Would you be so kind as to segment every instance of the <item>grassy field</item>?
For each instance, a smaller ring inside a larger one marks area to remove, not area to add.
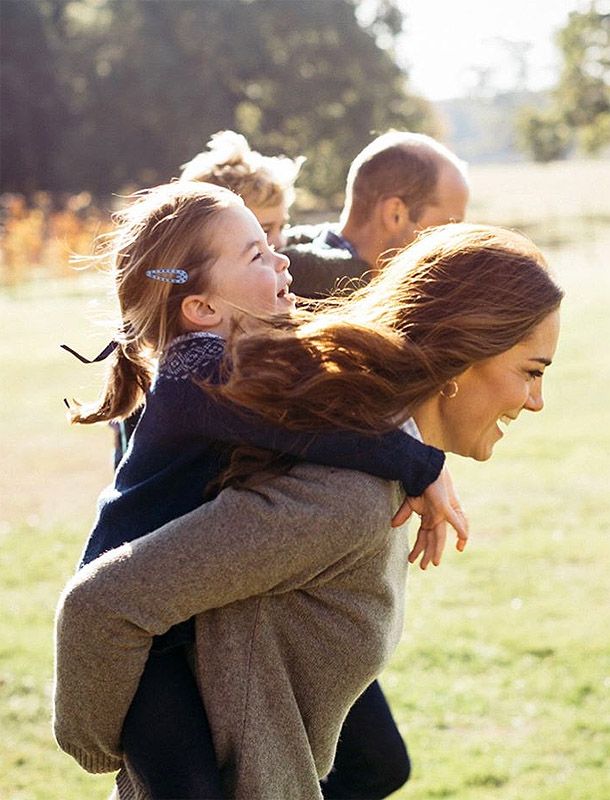
[[[547,406],[541,415],[522,415],[488,465],[452,460],[454,477],[471,518],[472,539],[464,554],[450,551],[439,570],[410,571],[405,637],[382,680],[414,759],[413,779],[394,799],[525,800],[603,800],[610,797],[610,613],[610,313],[610,212],[600,187],[610,179],[609,163],[473,169],[472,218],[524,227],[542,245],[567,291],[560,348],[545,381]],[[93,397],[101,370],[80,365],[57,347],[63,340],[93,355],[109,340],[106,331],[91,324],[99,315],[100,282],[94,277],[58,283],[37,283],[0,295],[0,308],[6,332],[0,344],[4,372],[0,426],[4,448],[0,481],[0,609],[0,799],[5,800],[103,800],[113,781],[107,776],[88,776],[54,746],[49,719],[52,666],[52,616],[60,588],[73,570],[92,517],[97,492],[110,478],[110,439],[106,428],[69,428],[63,414],[62,397]]]

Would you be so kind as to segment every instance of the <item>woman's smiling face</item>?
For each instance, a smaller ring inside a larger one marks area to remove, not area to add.
[[[559,311],[553,311],[533,331],[531,335],[503,353],[476,363],[455,378],[458,392],[452,397],[439,396],[433,400],[435,411],[433,415],[425,414],[422,423],[424,440],[445,450],[480,461],[489,459],[496,443],[504,434],[503,430],[524,410],[539,411],[543,408],[542,385],[544,369],[551,364],[556,348],[559,331]],[[425,432],[426,426],[430,432],[427,439]]]

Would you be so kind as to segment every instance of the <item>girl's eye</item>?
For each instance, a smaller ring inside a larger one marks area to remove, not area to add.
[[[259,251],[257,251],[254,255],[252,259],[252,261],[258,260],[258,259],[262,258],[262,253]]]
[[[528,372],[528,373],[532,379],[538,378],[542,378],[542,377],[544,373],[540,370],[532,370]]]

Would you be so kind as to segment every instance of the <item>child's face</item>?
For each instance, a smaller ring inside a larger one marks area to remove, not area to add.
[[[264,231],[269,245],[274,247],[278,250],[285,246],[286,242],[285,230],[289,219],[288,210],[285,201],[281,201],[278,205],[270,207],[261,207],[249,204],[248,206],[256,217]]]
[[[216,222],[212,245],[218,256],[211,268],[210,290],[207,294],[209,304],[222,316],[221,334],[225,335],[229,332],[231,320],[244,311],[259,315],[291,312],[295,305],[295,296],[288,291],[293,278],[288,271],[289,259],[285,256],[275,252],[269,247],[265,233],[253,213],[245,207],[235,205],[222,210]]]

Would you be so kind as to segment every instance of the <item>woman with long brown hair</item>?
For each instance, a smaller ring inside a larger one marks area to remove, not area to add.
[[[209,717],[226,796],[250,800],[283,800],[321,797],[318,781],[330,770],[341,725],[351,705],[386,663],[400,635],[407,548],[405,529],[390,531],[388,521],[398,486],[360,473],[301,465],[267,480],[243,480],[249,468],[237,453],[227,479],[240,481],[241,489],[226,488],[215,500],[139,540],[110,552],[83,568],[66,588],[58,613],[55,730],[60,745],[90,771],[109,771],[122,765],[120,731],[154,636],[197,613],[196,673]],[[537,248],[519,234],[492,227],[459,224],[432,230],[395,258],[368,287],[321,310],[232,341],[230,379],[222,391],[233,401],[296,430],[337,426],[374,435],[405,422],[428,444],[477,460],[488,460],[505,427],[523,411],[542,409],[542,375],[553,359],[559,330],[558,311],[562,296]],[[126,763],[119,780],[119,797],[148,797]],[[415,555],[426,548],[425,528],[415,543]]]
[[[270,447],[327,466],[360,469],[390,480],[400,480],[407,495],[428,498],[427,526],[439,517],[441,532],[447,515],[457,526],[458,535],[468,535],[447,496],[446,511],[433,501],[445,486],[442,451],[428,447],[397,428],[376,438],[349,431],[294,432],[268,423],[226,403],[218,403],[204,384],[220,380],[226,338],[235,326],[245,331],[266,316],[289,316],[295,304],[287,258],[273,250],[255,216],[232,191],[204,182],[177,181],[138,193],[116,219],[118,226],[105,242],[101,255],[107,261],[120,314],[118,330],[105,352],[113,356],[98,401],[71,409],[72,421],[87,424],[129,417],[135,407],[141,414],[132,439],[110,486],[100,494],[97,514],[80,562],[84,565],[110,549],[140,537],[187,513],[218,493],[218,481],[233,443]],[[194,628],[192,619],[157,638],[123,727],[121,740],[124,755],[154,798],[209,799],[223,797],[211,737],[195,680],[184,651],[192,648]],[[377,731],[394,730],[388,714],[376,718]]]

